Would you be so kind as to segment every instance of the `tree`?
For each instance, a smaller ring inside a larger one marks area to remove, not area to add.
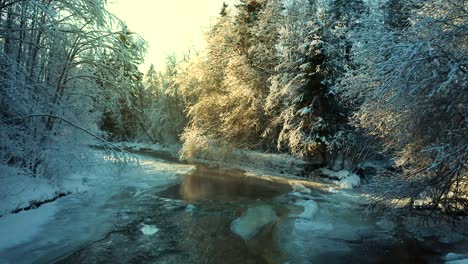
[[[359,9],[355,7],[359,1],[353,1],[342,7],[336,1],[331,3],[319,1],[290,1],[286,8],[285,23],[281,26],[279,41],[276,46],[280,58],[275,73],[270,79],[271,85],[265,108],[268,113],[274,117],[270,127],[266,130],[264,135],[277,133],[277,146],[279,150],[285,149],[294,154],[309,159],[315,159],[320,155],[324,164],[332,166],[338,158],[345,156],[336,154],[342,152],[338,143],[344,141],[347,124],[347,111],[334,95],[331,88],[349,66],[349,51],[344,28],[352,25]],[[342,169],[345,165],[342,161],[337,169]],[[342,11],[348,7],[353,10]],[[348,17],[353,15],[352,20]]]
[[[396,205],[392,201],[398,200],[397,206],[407,209],[425,208],[438,215],[456,215],[467,211],[468,207],[467,197],[468,183],[466,160],[468,151],[467,130],[467,78],[467,46],[464,40],[467,28],[466,9],[459,1],[419,1],[420,9],[411,16],[411,24],[398,30],[386,26],[380,15],[375,13],[356,37],[354,48],[354,59],[361,66],[350,71],[337,87],[345,97],[359,103],[360,107],[356,114],[356,122],[369,131],[383,140],[385,149],[396,157],[396,163],[403,172],[392,177],[382,177],[372,185],[377,199],[383,206]]]
[[[93,139],[103,140],[97,126],[101,114],[94,109],[95,105],[108,103],[99,96],[99,84],[117,81],[108,75],[97,77],[94,73],[96,69],[108,67],[103,58],[110,53],[129,58],[118,36],[126,33],[114,30],[119,27],[124,28],[123,23],[105,10],[105,1],[74,0],[70,1],[40,1],[24,0],[22,1],[1,1],[0,7],[0,128],[2,135],[0,163],[17,167],[35,176],[52,176],[63,174],[59,171],[66,169],[61,160],[54,157],[60,157],[66,160],[83,160],[87,155],[82,155],[93,140],[82,135],[93,135]],[[139,38],[135,38],[135,51],[141,56],[144,46]]]
[[[201,144],[193,144],[189,141],[198,142],[200,136],[208,139],[220,148],[249,148],[261,146],[260,137],[268,122],[263,110],[264,100],[268,91],[268,85],[267,81],[276,62],[274,50],[275,35],[277,31],[273,30],[264,35],[269,29],[274,29],[274,20],[279,12],[280,3],[276,1],[251,1],[242,1],[236,8],[236,12],[232,14],[229,8],[211,28],[207,35],[207,44],[206,51],[193,59],[187,65],[183,79],[179,82],[182,90],[188,101],[188,108],[189,124],[182,136],[184,143],[183,154],[189,150],[185,146],[195,146]],[[200,151],[194,147],[189,151]],[[188,153],[184,156],[195,156]]]
[[[165,70],[157,72],[152,65],[146,74],[145,89],[148,98],[148,103],[144,109],[145,115],[145,121],[148,125],[148,136],[161,143],[166,144],[172,144],[180,142],[179,136],[182,132],[187,122],[185,114],[186,100],[180,91],[179,85],[176,80],[179,76],[178,64],[180,63],[175,55],[172,55],[167,57]]]
[[[98,99],[98,103],[95,108],[104,113],[100,128],[109,133],[112,140],[129,141],[137,139],[138,131],[147,131],[144,110],[146,102],[146,96],[143,84],[143,74],[138,70],[138,66],[142,61],[142,49],[144,45],[139,37],[131,32],[124,26],[118,35],[117,33],[113,39],[115,49],[106,51],[106,55],[96,60],[100,60],[94,69],[94,78],[99,79]],[[113,103],[108,103],[102,104],[103,101]]]

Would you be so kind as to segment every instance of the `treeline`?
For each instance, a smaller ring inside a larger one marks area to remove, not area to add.
[[[179,133],[182,144],[181,159],[198,158],[219,159],[228,158],[230,149],[250,149],[291,153],[309,160],[318,158],[331,169],[357,170],[367,160],[383,155],[394,160],[397,173],[386,177],[377,177],[371,185],[376,199],[405,208],[423,207],[454,215],[467,210],[467,157],[468,149],[467,116],[467,8],[461,1],[411,0],[366,1],[360,0],[245,0],[234,6],[223,6],[219,17],[206,34],[206,47],[202,52],[185,57],[182,61],[170,60],[166,71],[155,75],[153,70],[147,76],[146,91],[151,94],[145,118],[152,127],[144,132],[154,141],[164,142],[169,135],[171,143]]]

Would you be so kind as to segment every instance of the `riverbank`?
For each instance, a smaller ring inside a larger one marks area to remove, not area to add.
[[[196,159],[190,164],[195,164],[226,169],[243,170],[246,176],[258,176],[279,184],[300,185],[315,189],[327,190],[340,188],[339,183],[334,183],[333,180],[327,180],[327,177],[320,177],[321,172],[317,170],[310,174],[308,178],[303,176],[305,166],[307,165],[305,161],[299,158],[286,154],[263,153],[258,151],[236,150],[229,155],[229,160],[218,160]],[[165,146],[158,144],[128,143],[117,143],[118,146],[132,153],[144,155],[149,155],[154,157],[167,159],[184,163],[184,161],[179,161],[179,152],[182,146],[178,145]]]
[[[13,213],[7,213],[0,218],[0,263],[49,263],[53,260],[69,254],[73,252],[87,244],[103,238],[107,233],[114,229],[115,222],[135,198],[144,195],[147,190],[161,190],[177,183],[182,175],[186,174],[193,170],[195,166],[172,163],[148,157],[138,156],[139,164],[130,164],[123,166],[116,164],[110,160],[84,167],[79,173],[63,176],[62,181],[56,183],[42,180],[38,186],[26,180],[27,185],[10,185],[9,201],[13,204],[21,203],[29,204],[29,199],[35,199],[39,201],[44,197],[48,197],[58,191],[71,190],[70,194],[30,210]],[[95,150],[95,155],[106,155],[102,152]],[[24,178],[12,175],[20,180]]]

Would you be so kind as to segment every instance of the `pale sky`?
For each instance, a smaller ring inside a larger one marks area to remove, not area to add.
[[[139,34],[147,41],[149,46],[146,59],[144,64],[140,66],[140,70],[145,73],[151,63],[160,69],[164,66],[166,55],[174,53],[179,54],[185,52],[191,47],[198,49],[203,48],[203,31],[207,29],[211,21],[214,22],[221,9],[223,2],[233,3],[233,0],[225,1],[227,0],[113,0],[109,2],[108,10],[127,23],[128,29]]]

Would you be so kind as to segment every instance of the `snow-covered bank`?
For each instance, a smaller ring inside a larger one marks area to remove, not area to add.
[[[245,171],[245,176],[257,176],[270,180],[288,184],[292,187],[299,185],[303,185],[310,188],[326,190],[333,192],[337,189],[351,189],[360,187],[361,181],[359,176],[346,170],[342,170],[337,172],[324,168],[311,173],[316,176],[321,175],[326,177],[314,177],[310,179],[301,176],[304,169],[307,164],[304,160],[288,154],[266,153],[258,151],[246,150],[236,150],[229,153],[229,155],[222,160],[218,160],[196,159],[191,162],[198,164],[203,164],[209,166],[215,166],[227,169],[239,169]],[[134,150],[138,153],[144,151],[175,159],[179,159],[180,145],[167,145],[124,142],[116,144],[119,146],[130,151]]]
[[[10,248],[18,245],[22,243],[26,243],[41,232],[41,227],[53,219],[55,212],[56,214],[57,207],[55,203],[48,203],[35,210],[31,210],[5,216],[0,219],[0,250]]]
[[[146,151],[152,151],[158,153],[163,153],[172,157],[172,158],[179,159],[179,152],[181,148],[181,145],[177,144],[168,145],[156,144],[143,143],[135,142],[120,142],[113,144],[115,145],[122,148],[123,149],[129,150]]]
[[[340,187],[340,188],[347,189],[351,189],[359,187],[361,183],[361,180],[359,176],[346,170],[334,171],[331,170],[326,168],[323,168],[319,170],[321,174],[331,179],[335,179],[337,180],[332,181]]]
[[[54,198],[56,194],[61,191],[59,186],[54,185],[47,180],[43,179],[38,179],[25,175],[19,170],[15,168],[4,166],[0,166],[0,216],[6,215],[16,210],[20,210],[29,206],[32,201],[42,201]]]
[[[192,162],[205,164],[211,166],[217,166],[229,169],[240,169],[254,173],[260,171],[275,175],[298,175],[304,169],[305,162],[301,159],[288,154],[266,153],[258,151],[246,150],[235,150],[228,155],[224,160],[218,160],[196,159]],[[169,155],[174,158],[179,158],[179,152],[181,148],[181,145],[170,145],[152,144],[140,143],[122,142],[115,145],[127,149],[141,151],[149,150],[158,153],[163,153]]]
[[[99,168],[101,165],[87,167],[87,171],[77,172],[62,176],[58,179],[53,180],[42,178],[35,178],[16,168],[4,166],[0,166],[0,216],[4,216],[14,212],[18,212],[24,210],[33,209],[44,202],[51,201],[71,193],[81,193],[89,189],[88,179],[96,178],[105,173],[115,173],[107,169]]]
[[[35,180],[21,177],[10,182],[8,204],[15,206],[19,204],[43,197],[48,197],[57,190],[71,190],[72,194],[43,205],[38,208],[13,214],[7,214],[0,218],[0,263],[47,263],[62,256],[66,255],[87,243],[101,238],[113,228],[116,220],[133,200],[151,190],[162,189],[177,182],[180,177],[194,169],[191,165],[169,163],[161,160],[138,156],[140,166],[128,166],[123,168],[114,164],[110,161],[90,166],[75,174],[64,176],[62,183],[50,183],[40,180],[38,185],[34,185]],[[3,211],[8,212],[12,207],[3,206]],[[25,185],[19,180],[25,180]],[[13,191],[19,191],[15,195]]]

